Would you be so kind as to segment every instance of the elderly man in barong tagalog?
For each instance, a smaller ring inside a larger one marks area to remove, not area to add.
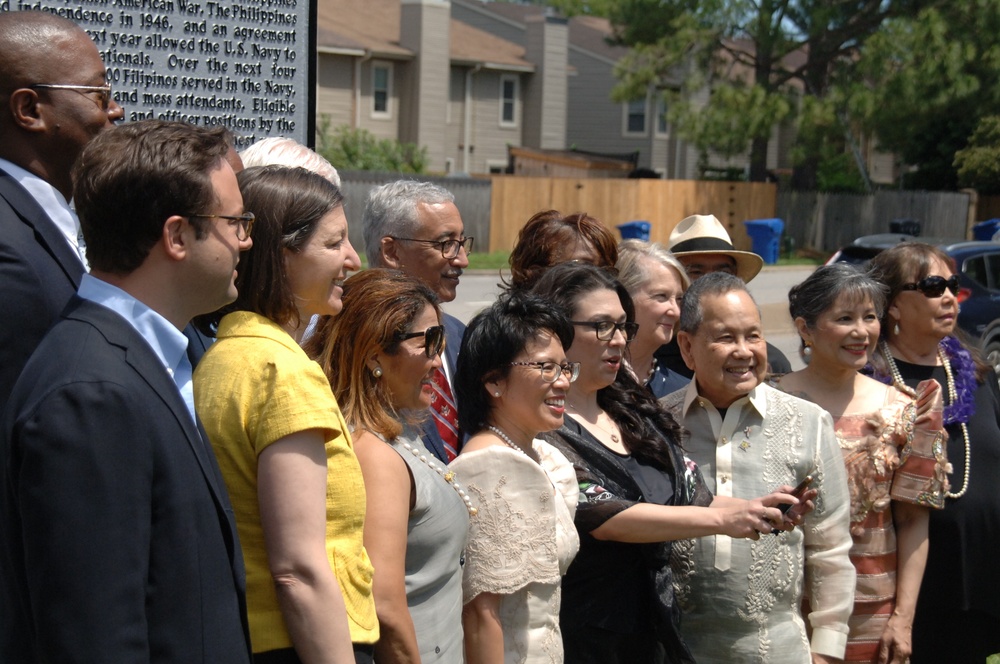
[[[766,353],[759,311],[742,280],[730,274],[714,273],[695,281],[685,295],[678,332],[681,353],[695,375],[690,385],[661,399],[661,403],[690,432],[684,446],[689,457],[699,465],[709,489],[717,495],[748,499],[784,485],[798,486],[809,475],[817,492],[816,507],[794,531],[764,534],[757,540],[735,540],[722,534],[674,543],[675,590],[684,615],[681,629],[698,664],[729,663],[803,664],[838,661],[844,655],[855,586],[855,570],[850,560],[849,497],[845,470],[830,416],[816,405],[778,391],[762,383],[766,368]]]

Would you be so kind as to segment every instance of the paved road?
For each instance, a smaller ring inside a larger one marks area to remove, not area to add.
[[[760,306],[767,340],[782,350],[791,362],[794,370],[803,366],[798,354],[799,340],[788,314],[787,303],[787,294],[790,287],[804,280],[815,268],[804,266],[800,267],[766,267],[749,285],[749,290]],[[461,279],[456,300],[443,306],[446,312],[466,322],[495,299],[500,290],[499,285],[500,274],[484,271],[466,272]]]

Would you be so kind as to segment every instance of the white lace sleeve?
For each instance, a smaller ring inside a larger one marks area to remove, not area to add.
[[[469,602],[481,593],[510,594],[533,582],[558,584],[560,575],[556,536],[556,520],[552,483],[538,465],[526,457],[506,448],[491,447],[461,454],[450,466],[466,489],[478,511],[471,520],[463,577],[464,601]]]

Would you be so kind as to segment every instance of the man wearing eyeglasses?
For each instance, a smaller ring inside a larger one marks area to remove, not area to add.
[[[855,589],[855,569],[850,559],[850,500],[845,468],[830,415],[815,405],[764,384],[766,354],[760,314],[742,279],[727,273],[713,273],[696,280],[685,294],[678,329],[680,351],[695,376],[688,386],[661,399],[661,403],[689,433],[684,452],[698,465],[709,489],[717,496],[745,499],[798,485],[809,475],[818,494],[815,511],[805,515],[800,527],[743,540],[717,535],[674,544],[674,583],[683,617],[683,635],[697,663],[760,662],[770,664],[822,664],[843,659]],[[808,614],[802,615],[803,597],[807,597]]]
[[[0,661],[9,664],[33,662],[176,662],[214,664],[250,664],[251,658],[245,605],[245,573],[233,512],[215,457],[195,413],[191,365],[183,330],[194,316],[216,310],[236,298],[236,268],[241,252],[251,247],[252,215],[245,210],[235,174],[225,160],[229,144],[224,129],[149,120],[131,123],[99,135],[84,149],[74,169],[74,193],[88,247],[91,270],[33,354],[11,392],[0,426]]]
[[[432,183],[400,180],[377,187],[370,193],[363,216],[364,241],[369,266],[398,269],[422,281],[435,291],[441,302],[450,302],[455,299],[462,271],[468,266],[468,253],[472,248],[473,238],[464,236],[464,224],[450,192]],[[456,399],[451,386],[465,325],[455,317],[443,314],[446,337],[444,367],[435,374],[435,394],[431,407],[432,417],[425,426],[423,441],[428,450],[446,464],[454,459],[461,447],[463,435],[458,426]]]
[[[48,12],[34,11],[0,11],[0,179],[0,298],[5,312],[0,327],[0,410],[5,402],[16,378],[36,345],[78,286],[86,268],[79,223],[69,204],[72,193],[71,166],[87,142],[123,117],[122,108],[112,100],[99,52],[85,32],[73,23]]]

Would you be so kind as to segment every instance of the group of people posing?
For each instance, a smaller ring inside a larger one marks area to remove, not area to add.
[[[351,244],[339,181],[332,166],[294,142],[270,139],[236,156],[222,130],[151,120],[112,127],[122,110],[89,81],[103,69],[93,43],[74,25],[42,12],[0,20],[0,53],[13,65],[0,78],[10,112],[0,116],[7,140],[0,148],[0,283],[7,312],[0,403],[0,653],[3,662],[439,663],[979,662],[1000,649],[1000,575],[989,557],[1000,547],[1000,495],[989,482],[1000,474],[1000,394],[996,376],[955,328],[960,294],[953,263],[934,246],[911,242],[880,253],[866,273],[845,265],[822,267],[791,290],[789,307],[808,364],[798,372],[765,340],[760,313],[746,286],[762,267],[760,256],[735,249],[724,226],[712,215],[694,215],[675,225],[667,247],[633,240],[618,243],[603,223],[584,214],[539,211],[521,229],[499,297],[465,326],[440,308],[454,298],[472,246],[451,193],[433,184],[403,180],[374,188],[361,215],[367,268]],[[74,62],[41,66],[15,56],[38,43],[53,43]]]

